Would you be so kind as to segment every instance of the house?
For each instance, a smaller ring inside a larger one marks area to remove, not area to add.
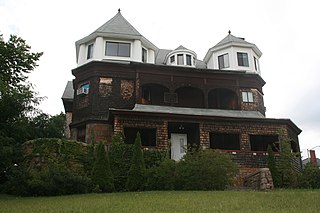
[[[93,133],[96,141],[111,140],[112,135],[123,132],[125,136],[125,143],[132,144],[137,132],[140,132],[143,146],[147,148],[163,149],[171,148],[171,159],[179,160],[185,154],[185,146],[189,144],[196,144],[204,148],[221,150],[230,153],[244,172],[266,167],[266,152],[268,145],[272,146],[276,153],[279,149],[279,140],[289,138],[291,142],[291,147],[294,152],[300,152],[298,137],[301,131],[290,119],[266,118],[265,113],[263,87],[266,83],[261,76],[259,61],[262,53],[256,45],[233,35],[229,32],[221,41],[209,49],[203,60],[198,59],[195,52],[183,46],[171,50],[159,48],[142,35],[124,18],[119,10],[115,16],[92,33],[76,42],[76,49],[77,67],[71,71],[75,79],[68,82],[62,98],[70,130],[66,133],[73,139],[90,143]]]

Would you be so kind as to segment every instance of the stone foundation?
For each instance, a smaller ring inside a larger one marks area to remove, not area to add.
[[[246,187],[250,188],[254,190],[272,190],[274,187],[272,178],[270,170],[267,168],[262,168],[260,169],[259,169],[255,172],[244,177],[244,187]]]

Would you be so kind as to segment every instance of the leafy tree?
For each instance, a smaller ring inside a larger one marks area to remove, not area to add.
[[[267,149],[268,154],[268,158],[267,161],[268,167],[271,173],[274,185],[274,186],[278,187],[280,183],[280,178],[278,169],[276,164],[276,160],[272,149],[270,145],[269,145]]]
[[[107,153],[106,154],[104,143],[99,143],[97,150],[97,156],[95,161],[94,164],[92,172],[92,179],[93,183],[97,185],[102,192],[113,192],[115,189],[114,185],[114,181],[110,166],[109,159]]]
[[[305,168],[300,177],[299,182],[300,187],[305,188],[315,188],[319,189],[320,187],[320,168],[315,165],[312,163],[310,162],[306,164]]]
[[[126,189],[129,191],[136,191],[143,190],[145,181],[145,169],[146,171],[143,155],[141,148],[141,139],[140,134],[138,131],[133,148],[133,155],[131,164],[126,185]]]
[[[0,112],[0,135],[14,138],[17,142],[22,143],[28,135],[23,125],[28,122],[28,114],[29,114],[35,111],[35,106],[38,105],[41,100],[32,89],[32,84],[27,81],[28,77],[27,74],[33,71],[37,67],[37,62],[43,53],[32,53],[31,48],[22,38],[11,35],[8,41],[4,41],[3,36],[0,34]]]

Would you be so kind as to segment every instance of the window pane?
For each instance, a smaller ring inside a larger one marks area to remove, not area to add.
[[[225,68],[224,67],[224,60],[223,55],[219,56],[218,55],[218,59],[219,69]]]
[[[88,45],[87,54],[87,59],[89,59],[93,57],[93,44],[89,44],[91,45]]]
[[[126,43],[119,43],[118,54],[118,56],[126,57],[130,57],[130,44]]]
[[[237,52],[238,66],[244,66],[248,67],[249,66],[248,59],[248,54],[246,53]]]
[[[228,54],[225,54],[224,57],[224,65],[225,69],[227,67],[229,67],[229,58]]]
[[[242,98],[243,102],[248,102],[248,99],[247,92],[242,92]]]
[[[248,94],[248,102],[253,102],[253,93],[251,92],[246,93]]]
[[[142,62],[147,62],[147,50],[143,48],[142,49]]]
[[[173,63],[175,60],[175,56],[171,56],[170,59],[170,63]]]
[[[118,48],[118,43],[112,42],[107,42],[106,45],[106,55],[111,56],[117,56]]]
[[[177,57],[177,61],[178,63],[176,64],[180,65],[184,65],[183,54],[178,54]]]
[[[186,59],[187,65],[191,65],[189,66],[193,65],[191,63],[191,55],[186,55]]]

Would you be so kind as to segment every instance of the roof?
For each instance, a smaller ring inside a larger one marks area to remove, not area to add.
[[[72,81],[68,81],[63,94],[62,97],[62,99],[68,99],[70,100],[74,98],[74,92],[73,85]]]
[[[132,111],[141,112],[159,113],[174,114],[186,115],[207,116],[222,117],[243,118],[266,118],[260,112],[256,111],[250,111],[230,110],[212,109],[194,108],[178,107],[164,106],[150,105],[146,105],[136,104]]]
[[[225,44],[232,43],[237,43],[244,44],[255,45],[244,40],[246,39],[238,37],[233,36],[231,33],[229,34],[223,39],[212,48],[214,48],[225,45]]]
[[[174,50],[188,50],[188,49],[181,45]]]
[[[119,10],[117,14],[111,19],[101,26],[95,31],[93,33],[99,32],[102,33],[108,33],[123,34],[128,35],[141,36],[141,34],[124,18]]]
[[[117,14],[112,18],[97,29],[89,35],[77,41],[76,42],[76,53],[77,59],[78,61],[78,57],[79,49],[80,45],[88,42],[92,42],[95,38],[100,36],[102,37],[106,37],[122,39],[134,39],[141,40],[141,41],[146,47],[151,48],[157,51],[158,49],[156,46],[138,32],[122,15],[119,9]]]
[[[255,44],[245,41],[245,39],[243,38],[237,37],[232,35],[229,30],[229,34],[223,39],[214,46],[208,50],[208,51],[203,60],[203,61],[207,62],[212,54],[212,52],[231,46],[235,46],[246,47],[252,48],[256,54],[260,57],[262,54],[262,53]]]

